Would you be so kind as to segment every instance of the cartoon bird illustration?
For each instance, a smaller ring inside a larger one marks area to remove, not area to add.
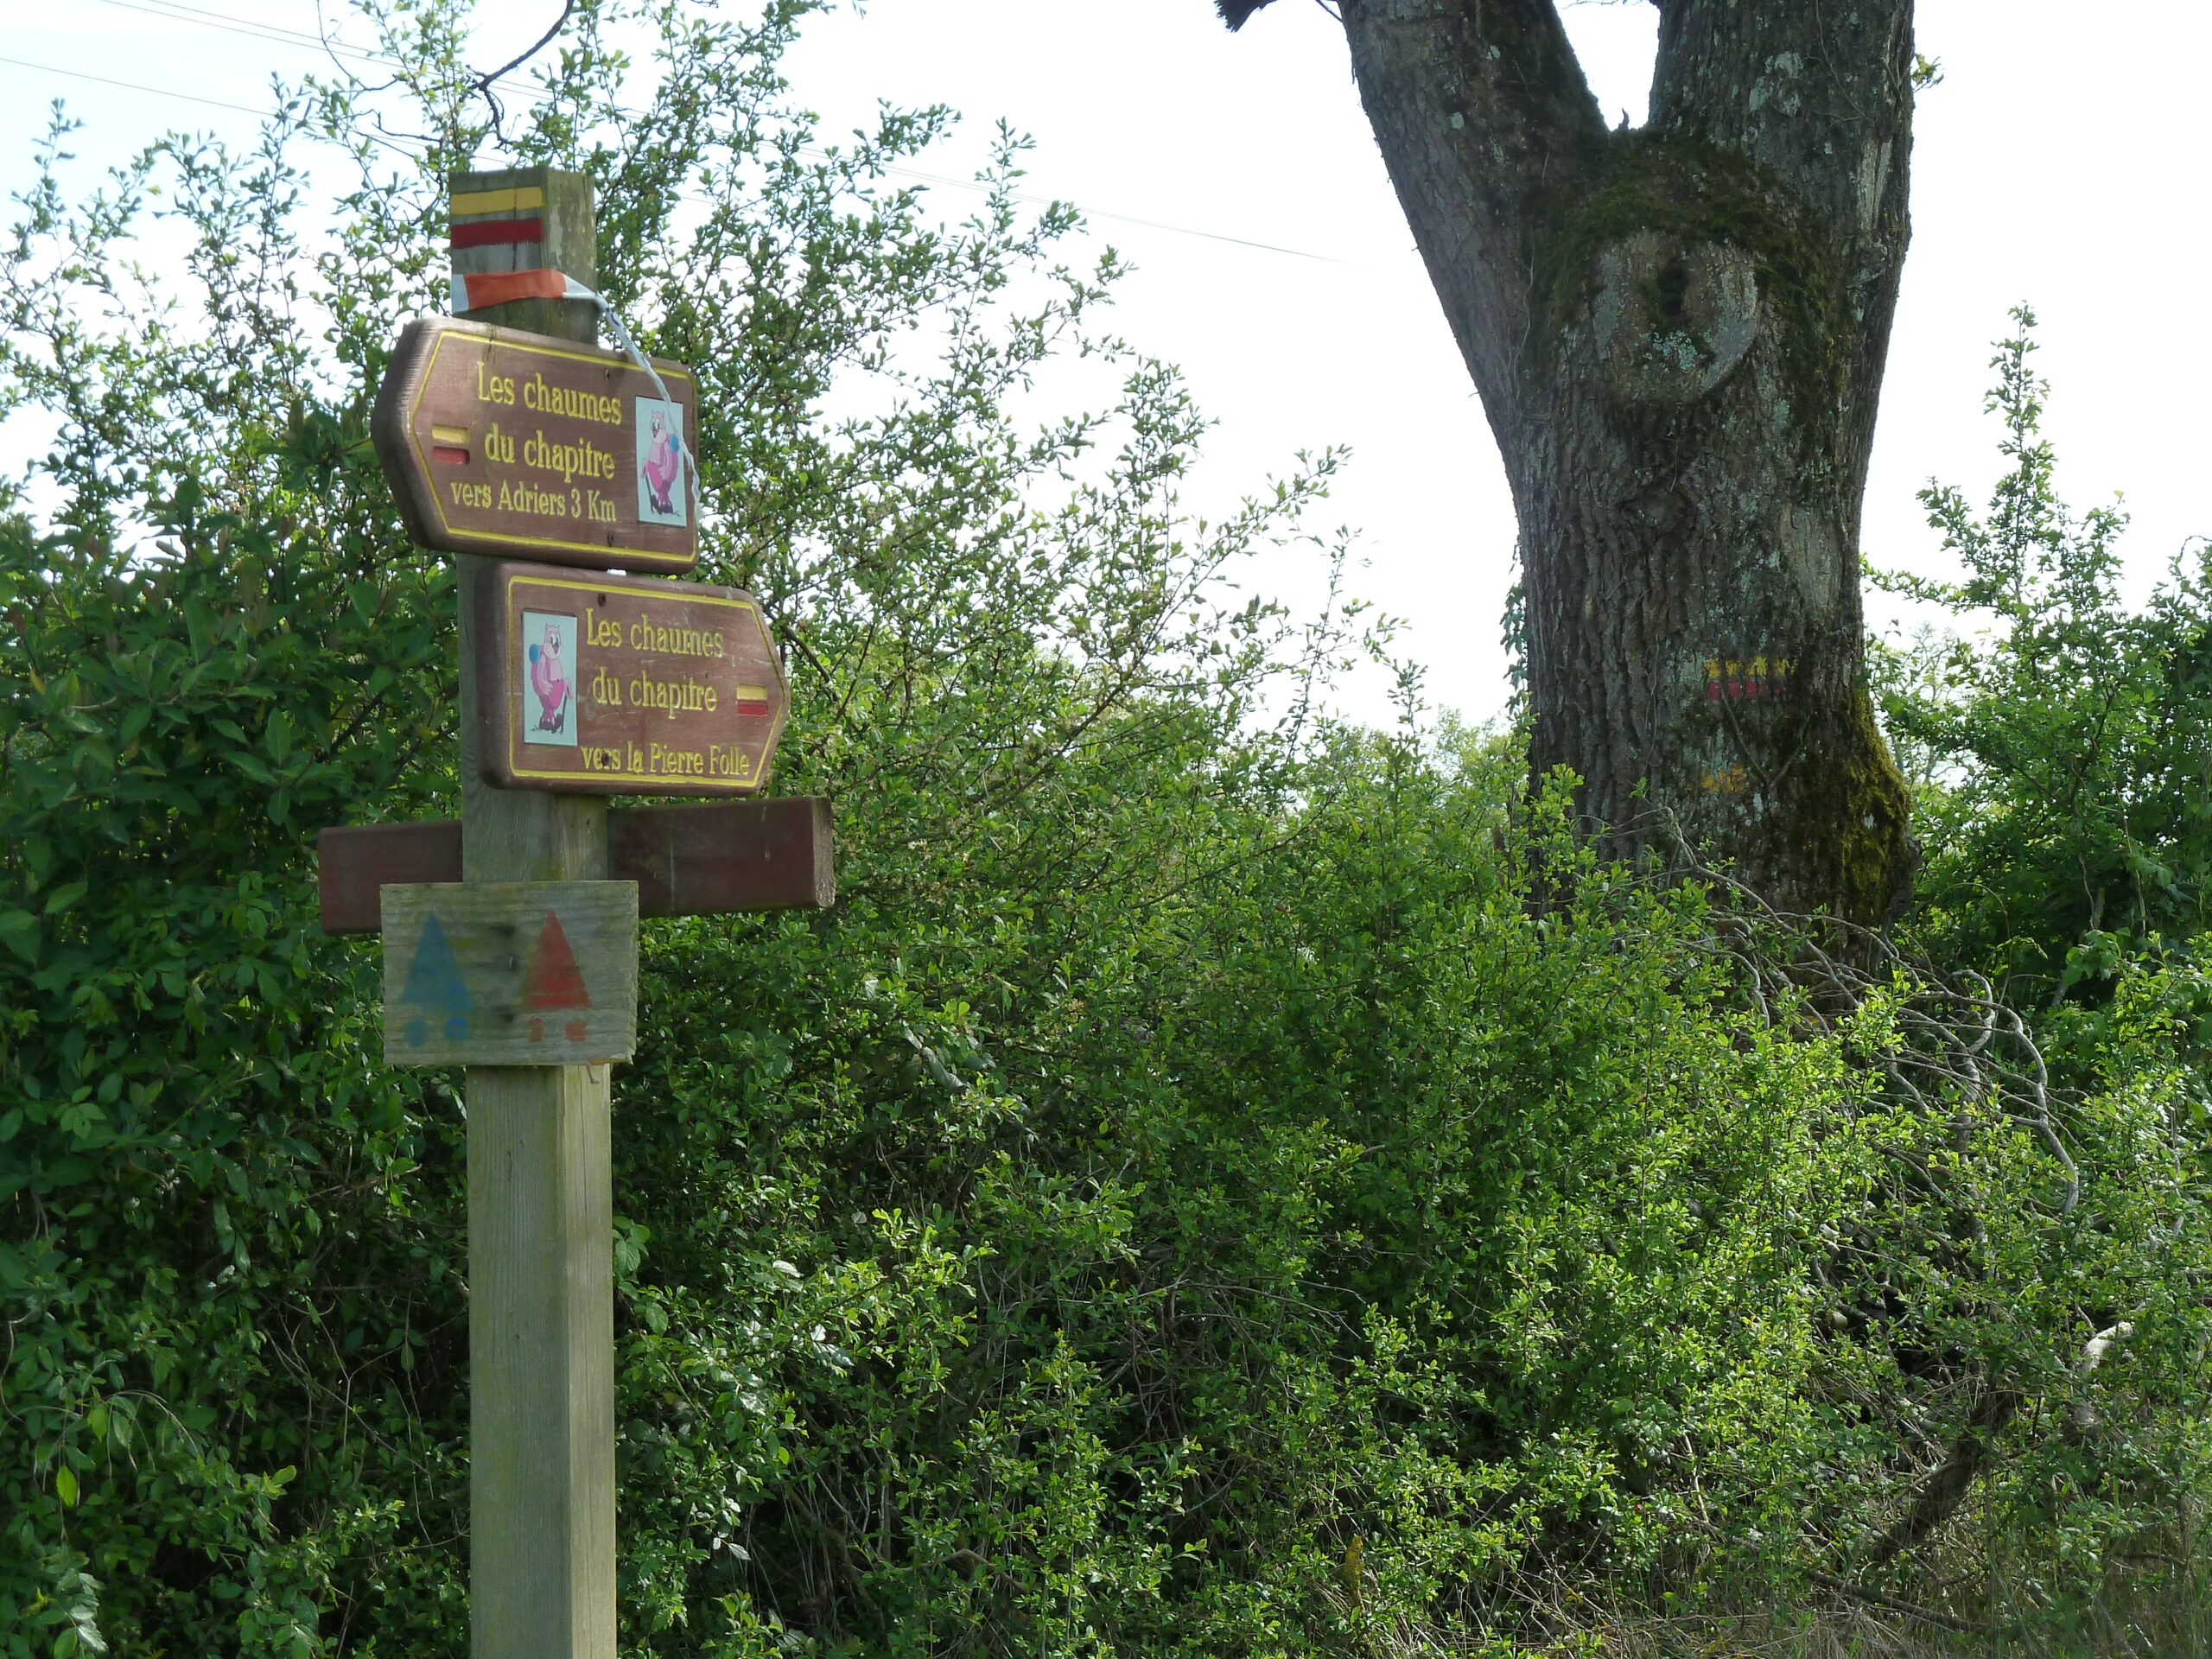
[[[559,627],[550,625],[545,629],[543,647],[534,643],[529,648],[529,673],[531,688],[541,706],[538,730],[557,734],[564,729],[571,687],[560,657],[561,634]]]
[[[652,417],[650,441],[640,467],[653,511],[663,515],[675,513],[674,492],[682,473],[683,453],[681,435],[674,431],[665,411],[657,410]]]

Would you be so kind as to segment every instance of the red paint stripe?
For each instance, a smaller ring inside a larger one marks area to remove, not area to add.
[[[459,278],[465,285],[470,310],[524,299],[535,298],[559,299],[566,296],[566,276],[557,270],[543,268],[514,272],[469,274]]]
[[[496,219],[477,220],[453,224],[450,232],[450,246],[455,250],[481,246],[543,242],[543,237],[542,219],[534,218],[519,219]]]
[[[457,466],[467,466],[471,455],[467,448],[446,446],[434,446],[431,451],[431,456],[434,461]]]
[[[766,701],[739,700],[735,705],[735,711],[742,717],[766,717],[770,712],[770,705]]]

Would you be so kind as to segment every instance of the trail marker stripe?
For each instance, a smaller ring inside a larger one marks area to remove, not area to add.
[[[451,228],[449,245],[455,250],[511,244],[537,244],[543,240],[543,223],[539,218],[504,219],[482,219],[454,224]]]
[[[476,215],[539,210],[544,206],[544,190],[536,187],[521,187],[453,194],[449,199],[449,215],[456,219]]]

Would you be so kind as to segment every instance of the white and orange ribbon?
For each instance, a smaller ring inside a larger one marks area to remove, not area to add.
[[[651,378],[662,402],[673,402],[660,376],[632,340],[618,311],[606,298],[556,269],[543,268],[524,270],[452,275],[449,303],[456,314],[526,299],[575,299],[592,302],[609,325],[626,353]]]

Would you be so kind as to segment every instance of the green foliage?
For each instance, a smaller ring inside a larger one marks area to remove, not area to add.
[[[1586,1626],[1607,1599],[1687,1611],[1808,1592],[1813,1573],[1913,1592],[1915,1553],[1941,1552],[1963,1616],[2063,1624],[2114,1581],[2190,1554],[2205,1482],[2202,1135],[2186,1064],[2187,963],[2139,962],[2116,978],[2033,1117],[2026,1027],[1961,1046],[1927,982],[1902,973],[1837,1014],[1772,970],[1793,947],[1702,893],[1595,864],[1502,740],[1342,730],[1314,714],[1330,669],[1369,643],[1344,609],[1298,629],[1232,587],[1238,559],[1293,537],[1336,462],[1322,456],[1219,524],[1196,523],[1179,497],[1203,426],[1173,375],[1092,330],[1115,270],[1055,266],[1065,210],[1020,219],[1004,140],[972,219],[946,226],[883,175],[944,130],[944,112],[899,113],[827,153],[775,72],[804,5],[742,26],[654,4],[659,92],[626,110],[613,9],[587,6],[510,148],[594,173],[606,280],[654,348],[702,365],[708,572],[762,594],[795,685],[778,788],[836,799],[842,899],[835,912],[650,924],[639,1057],[616,1076],[617,1317],[623,1650],[672,1656],[1507,1652]],[[247,159],[177,140],[73,208],[50,165],[10,250],[4,385],[59,435],[0,531],[0,918],[1,1654],[458,1655],[466,1649],[466,1250],[458,1079],[379,1065],[373,946],[326,939],[312,922],[315,829],[452,810],[451,586],[402,536],[362,433],[385,340],[435,298],[440,178],[488,140],[457,57],[457,10],[370,7],[430,138],[418,169],[364,134],[362,89],[307,89]],[[1885,1566],[1877,1546],[1977,1421],[1991,1442],[1972,1507]],[[164,287],[132,288],[128,242],[154,201],[193,251]],[[359,164],[329,227],[315,226],[293,151],[319,140]],[[1034,426],[1015,415],[1074,372],[1105,406]]]
[[[2127,520],[2116,506],[2073,516],[2055,493],[2055,454],[2038,431],[2047,387],[2031,370],[2034,316],[2024,307],[2012,313],[2019,332],[1999,346],[1987,408],[2003,420],[2001,450],[2009,464],[1982,516],[1953,487],[1931,485],[1921,498],[1965,575],[1953,583],[1889,575],[1884,585],[1984,625],[1980,637],[1929,635],[1881,661],[1888,726],[1921,777],[1919,807],[1929,863],[1922,882],[1930,936],[1946,959],[1974,963],[2012,982],[2018,999],[2054,1004],[2073,995],[2107,995],[2124,961],[2183,947],[2204,931],[2212,868],[2212,549],[2199,542],[2175,557],[2170,579],[2139,611],[2122,601],[2117,539]]]
[[[7,385],[62,423],[44,472],[61,494],[43,535],[20,512],[0,522],[0,609],[9,620],[0,710],[0,1007],[4,1007],[5,1100],[0,1100],[0,1294],[10,1311],[0,1504],[0,1630],[8,1652],[195,1650],[284,1646],[288,1631],[314,1629],[332,1560],[379,1552],[408,1483],[451,1479],[454,1447],[425,1433],[414,1395],[451,1367],[460,1225],[449,1188],[419,1173],[453,1162],[449,1100],[380,1066],[360,1020],[374,973],[319,938],[309,849],[314,827],[354,815],[424,812],[448,783],[449,581],[406,551],[362,441],[364,403],[308,392],[310,348],[276,319],[292,297],[280,202],[297,181],[271,154],[237,161],[181,140],[156,147],[108,196],[70,213],[48,170],[9,251]],[[165,169],[199,308],[182,320],[144,306],[121,256],[155,169]],[[388,1592],[428,1630],[459,1616],[446,1584],[401,1571]],[[103,301],[131,325],[100,329]]]

